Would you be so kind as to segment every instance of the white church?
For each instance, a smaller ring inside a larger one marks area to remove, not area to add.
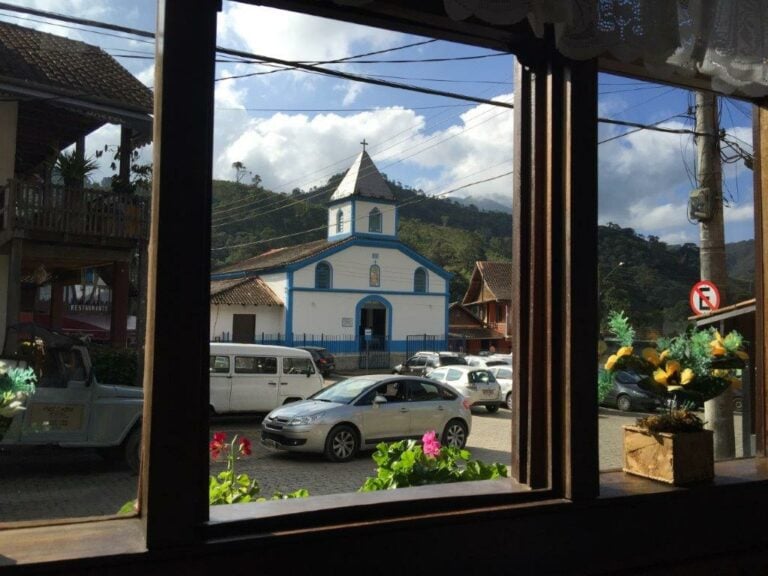
[[[211,340],[282,343],[289,345],[323,345],[334,351],[328,342],[342,341],[347,343],[347,350],[361,351],[370,348],[405,353],[408,336],[430,335],[444,346],[448,331],[449,285],[451,274],[400,242],[397,236],[398,216],[395,196],[364,148],[331,197],[328,204],[328,233],[326,239],[274,250],[213,271],[211,281]]]

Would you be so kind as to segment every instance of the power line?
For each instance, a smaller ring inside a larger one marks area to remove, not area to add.
[[[293,112],[320,113],[361,112],[370,112],[385,111],[393,108],[389,107],[355,108],[249,108],[239,108],[215,107],[214,110],[225,111],[271,112],[295,113]],[[475,105],[468,102],[461,104],[448,104],[429,106],[409,106],[407,110],[427,110],[465,107]]]
[[[222,53],[236,56],[253,58],[267,62],[338,78],[392,88],[461,100],[501,107],[513,108],[513,105],[468,95],[426,88],[367,77],[355,74],[305,64],[295,61],[290,61],[278,58],[247,53],[242,51],[225,48],[217,48]]]
[[[598,122],[624,126],[636,127],[637,129],[626,132],[598,142],[599,145],[628,135],[643,130],[651,130],[665,133],[680,134],[684,134],[705,135],[689,129],[683,129],[663,128],[656,125],[676,117],[682,117],[682,114],[678,114],[649,125],[644,124],[605,118],[598,118]]]
[[[286,239],[328,229],[328,224],[316,228],[286,235],[239,244],[215,248],[211,248],[211,252],[225,250],[235,249],[280,240]],[[511,175],[513,171],[508,172],[481,180],[475,181],[431,196],[427,196],[415,199],[402,204],[399,207],[426,200],[428,198],[437,198],[472,186],[489,182]],[[367,218],[367,214],[365,216],[355,219],[355,221]],[[351,220],[345,220],[343,224],[351,223]]]
[[[249,201],[230,208],[235,202],[227,206],[226,211],[219,207],[213,211],[214,218],[219,217],[228,212],[235,210],[242,210],[247,207],[253,209],[257,208],[260,210],[282,204],[284,205],[274,208],[267,213],[269,213],[286,208],[299,203],[305,203],[310,200],[325,193],[325,190],[321,188],[314,193],[298,199],[287,198],[261,204],[254,205],[249,207]],[[435,138],[435,136],[430,137],[424,142],[420,143],[421,149],[410,155],[401,157],[396,161],[382,167],[384,169],[418,155],[436,146],[454,138],[487,122],[504,113],[505,112],[499,112],[477,124],[471,126],[467,126],[461,130],[428,146],[424,147],[429,141]],[[230,220],[223,222],[219,221],[212,224],[213,227],[223,226],[241,222],[257,216],[263,216],[265,213],[260,211],[258,214],[251,213],[236,220]],[[489,113],[488,110],[477,116]],[[396,144],[394,144],[388,148],[393,148]],[[253,199],[257,202],[261,199]]]
[[[352,74],[311,65],[295,61],[290,61],[217,46],[217,52],[239,58],[271,63],[333,77],[362,82],[380,86],[405,90],[467,101],[512,108],[512,105],[462,94],[408,85],[372,78],[367,78]],[[155,35],[149,32],[91,20],[71,17],[56,13],[15,6],[0,2],[0,9],[36,15],[97,28],[102,28],[154,39]],[[501,53],[495,53],[484,57],[510,56],[509,54]]]

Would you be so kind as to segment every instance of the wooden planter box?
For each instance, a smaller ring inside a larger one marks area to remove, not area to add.
[[[624,426],[624,471],[633,474],[679,486],[710,481],[714,478],[713,433],[710,429],[694,432],[662,433],[651,434],[647,430],[634,426]]]

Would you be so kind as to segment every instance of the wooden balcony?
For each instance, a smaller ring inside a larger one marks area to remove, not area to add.
[[[149,198],[92,189],[66,188],[62,186],[45,186],[25,183],[10,179],[5,187],[0,188],[0,230],[6,239],[22,232],[27,236],[40,234],[61,237],[77,237],[97,239],[102,243],[111,240],[140,240],[148,238],[149,208]]]

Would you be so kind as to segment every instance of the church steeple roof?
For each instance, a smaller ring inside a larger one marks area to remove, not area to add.
[[[381,200],[396,200],[395,196],[380,173],[364,148],[330,198],[330,202],[350,197],[371,198]]]

